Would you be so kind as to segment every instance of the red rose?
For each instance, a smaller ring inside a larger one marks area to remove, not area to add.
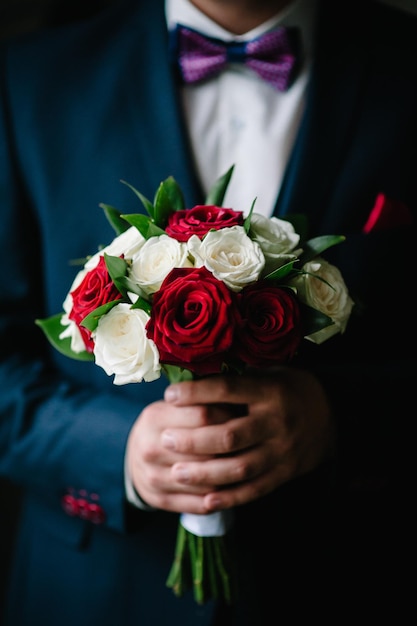
[[[87,315],[100,306],[107,303],[121,298],[122,296],[115,286],[110,277],[106,266],[104,257],[100,256],[99,262],[97,266],[86,274],[79,286],[71,292],[73,303],[69,318],[77,324],[88,352],[93,352],[94,343],[91,337],[91,331],[80,325]]]
[[[236,318],[235,294],[229,290],[223,282],[216,279],[204,266],[200,268],[178,268],[172,270],[163,282],[159,291],[154,294],[150,319],[146,328],[148,337],[154,341],[159,351],[161,363],[176,365],[190,370],[199,376],[220,372],[227,353],[233,341]]]
[[[279,287],[268,281],[260,281],[243,289],[238,295],[238,305],[242,321],[238,329],[235,347],[236,355],[247,365],[255,367],[266,367],[286,363],[293,357],[302,339],[302,325],[300,308],[297,300],[290,290]]]
[[[190,209],[175,211],[169,216],[167,226],[165,230],[167,234],[178,241],[183,242],[187,241],[191,235],[196,235],[201,239],[206,235],[209,230],[216,230],[237,225],[243,225],[244,220],[243,216],[243,212],[237,212],[232,209],[219,207],[211,205],[198,205]]]

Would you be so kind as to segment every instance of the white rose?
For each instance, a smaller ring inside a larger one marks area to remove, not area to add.
[[[309,273],[298,277],[292,282],[296,287],[299,299],[306,304],[320,311],[332,319],[334,323],[306,337],[315,343],[321,343],[336,334],[344,332],[354,304],[349,295],[347,287],[339,269],[322,258],[319,257],[305,264],[302,269]],[[323,280],[318,279],[313,275],[320,276]]]
[[[251,217],[250,233],[251,239],[259,244],[265,257],[265,269],[264,273],[267,274],[280,267],[288,262],[297,258],[295,254],[290,254],[296,247],[299,243],[300,237],[295,231],[293,226],[290,222],[274,217],[268,218],[260,214],[253,213]]]
[[[100,318],[98,325],[93,334],[95,362],[99,366],[103,368],[107,375],[115,374],[114,384],[119,385],[143,381],[150,382],[159,378],[161,374],[161,369],[158,350],[154,342],[147,337],[145,328],[149,318],[148,314],[140,309],[132,309],[129,303],[120,303],[112,308],[108,313]]]
[[[238,292],[245,286],[257,281],[265,265],[265,259],[260,246],[249,238],[241,225],[232,227],[209,231],[202,241],[194,234],[188,241],[188,247],[195,260],[194,266],[198,267],[205,266],[217,279],[222,281],[233,291]]]
[[[115,257],[119,257],[123,254],[125,259],[130,259],[137,253],[144,244],[146,240],[137,229],[138,228],[132,226],[121,234],[114,238],[112,242],[94,255],[86,262],[85,267],[90,270],[95,268],[99,261],[100,256],[104,256],[104,253]]]
[[[130,279],[140,286],[147,295],[158,291],[163,281],[173,268],[192,267],[192,263],[188,258],[188,250],[186,244],[180,242],[166,235],[149,238],[133,258],[129,274]]]

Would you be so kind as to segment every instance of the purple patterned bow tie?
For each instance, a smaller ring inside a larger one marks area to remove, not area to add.
[[[243,63],[255,71],[258,75],[271,84],[279,91],[285,91],[291,85],[298,67],[299,33],[297,28],[281,28],[267,33],[249,42],[241,42],[237,41],[225,42],[202,34],[190,28],[178,24],[171,34],[171,51],[182,79],[186,83],[198,83],[216,75],[230,63]]]

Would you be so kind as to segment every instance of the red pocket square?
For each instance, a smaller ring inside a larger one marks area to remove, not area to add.
[[[385,230],[400,226],[404,226],[411,225],[413,218],[411,211],[408,206],[401,202],[390,199],[384,193],[379,193],[376,198],[376,201],[362,230],[366,233],[377,230]]]

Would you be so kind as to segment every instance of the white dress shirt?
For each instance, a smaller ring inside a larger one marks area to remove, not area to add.
[[[182,87],[183,103],[195,162],[205,193],[212,184],[234,164],[235,168],[223,205],[247,213],[256,196],[255,211],[270,217],[273,210],[289,156],[293,146],[304,108],[306,86],[312,59],[312,43],[315,0],[296,0],[271,19],[243,35],[237,36],[225,30],[201,12],[188,0],[166,0],[166,13],[168,28],[180,23],[213,37],[228,41],[232,39],[242,41],[250,40],[280,25],[297,26],[301,31],[303,54],[303,64],[297,78],[288,91],[280,92],[261,78],[252,70],[242,64],[231,64],[218,76],[198,85],[187,85]]]
[[[256,197],[255,211],[269,217],[272,213],[287,163],[298,129],[304,108],[306,86],[312,59],[312,43],[315,0],[295,0],[284,10],[271,19],[240,37],[225,30],[202,13],[188,0],[166,0],[166,16],[168,28],[180,23],[213,37],[228,41],[232,39],[243,41],[252,39],[280,25],[300,27],[303,52],[303,64],[296,79],[288,91],[280,92],[263,80],[252,70],[240,64],[231,65],[219,75],[199,85],[188,85],[181,87],[186,119],[196,166],[205,192],[209,190],[212,184],[234,164],[235,168],[223,205],[247,213]],[[125,458],[125,481],[127,498],[133,504],[143,509],[151,509],[137,495],[130,479]]]

